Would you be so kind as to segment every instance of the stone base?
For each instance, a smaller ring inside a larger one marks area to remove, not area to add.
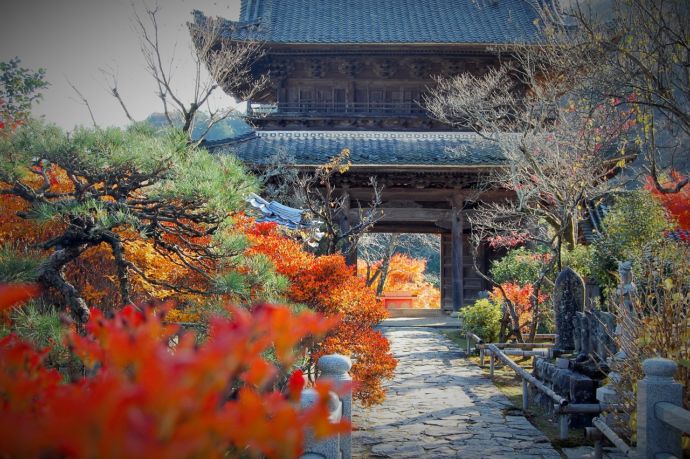
[[[596,392],[600,381],[572,370],[573,362],[566,366],[567,360],[558,358],[556,363],[540,357],[536,357],[533,375],[558,394],[569,400],[571,404],[582,404],[597,403]],[[554,403],[549,397],[530,386],[530,398],[550,412],[554,410]],[[578,414],[569,416],[569,427],[576,428],[590,426],[593,415]]]
[[[388,311],[389,317],[393,318],[404,317],[442,317],[447,315],[443,310],[439,309],[432,309],[410,308],[389,308]]]
[[[618,402],[618,398],[617,394],[613,388],[606,385],[596,389],[596,398],[600,403],[605,404],[614,404]]]

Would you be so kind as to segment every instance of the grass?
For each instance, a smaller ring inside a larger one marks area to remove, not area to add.
[[[531,403],[527,412],[523,413],[530,423],[540,430],[549,440],[556,449],[577,447],[591,444],[585,438],[583,429],[570,429],[568,440],[559,440],[558,416],[549,413],[536,403]],[[506,410],[512,412],[518,411],[522,414],[522,379],[510,368],[497,360],[495,365],[493,383],[511,402],[515,408]],[[443,331],[443,333],[463,350],[467,349],[467,339],[457,330]],[[532,357],[514,358],[513,361],[529,372],[532,372]],[[467,359],[479,366],[479,356],[471,355]],[[489,376],[488,357],[487,357],[482,371]]]
[[[26,250],[16,249],[9,245],[0,245],[0,282],[9,283],[16,283],[31,282],[35,280],[36,276],[36,269],[41,261],[40,257]]]
[[[467,349],[467,339],[461,335],[460,331],[456,330],[443,330],[442,328],[441,333],[443,334],[457,345],[460,349],[465,350]]]

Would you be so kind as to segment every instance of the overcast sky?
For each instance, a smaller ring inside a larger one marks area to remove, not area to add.
[[[144,0],[10,0],[12,4],[4,5],[0,17],[0,61],[6,61],[15,56],[21,58],[23,67],[47,69],[47,80],[52,84],[44,93],[44,98],[34,111],[61,126],[70,129],[78,124],[91,125],[87,111],[68,84],[68,79],[83,93],[92,106],[97,122],[104,126],[126,124],[126,118],[115,100],[107,91],[107,85],[98,68],[113,68],[119,75],[120,91],[134,119],[143,119],[153,111],[162,111],[154,90],[154,82],[146,72],[144,60],[140,53],[138,38],[133,28],[132,4],[142,12]],[[191,10],[198,9],[209,15],[235,19],[239,16],[240,0],[159,0],[162,39],[166,50],[171,56],[174,51],[177,68],[174,81],[178,88],[191,88],[190,79],[192,75],[188,33],[185,23],[191,19]],[[232,103],[228,98],[215,101],[222,104]]]
[[[162,111],[160,101],[156,98],[154,82],[146,72],[144,61],[139,50],[138,37],[133,28],[133,6],[141,12],[144,8],[144,0],[8,0],[0,16],[0,62],[17,56],[22,59],[23,66],[36,69],[43,66],[47,71],[47,80],[52,84],[44,93],[44,99],[34,112],[61,126],[70,129],[78,124],[89,125],[91,122],[87,111],[67,82],[71,81],[90,102],[97,121],[101,126],[126,124],[126,118],[115,100],[108,92],[104,77],[100,72],[100,68],[114,69],[119,75],[119,89],[134,119],[142,119],[156,111]],[[175,55],[176,68],[174,84],[184,95],[184,89],[191,90],[192,67],[189,47],[190,41],[185,23],[191,19],[191,10],[198,9],[209,15],[235,19],[239,16],[240,0],[159,0],[162,41],[168,56]],[[218,105],[232,104],[232,100],[221,93],[214,103]],[[609,0],[586,0],[598,6]],[[146,0],[153,7],[156,0]],[[560,0],[566,4],[576,0]]]

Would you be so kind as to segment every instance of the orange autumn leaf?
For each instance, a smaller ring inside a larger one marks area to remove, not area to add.
[[[288,392],[292,400],[298,400],[299,396],[305,385],[304,374],[302,370],[298,369],[293,372],[288,379]]]
[[[256,387],[261,387],[274,377],[276,373],[275,367],[264,360],[260,359],[256,359],[253,361],[248,363],[249,369],[242,374],[242,380],[246,383]]]
[[[39,295],[41,290],[39,286],[35,284],[0,284],[0,312],[5,311],[13,307],[21,304]]]
[[[656,187],[651,177],[648,177],[645,188],[652,193],[655,199],[659,201],[664,206],[668,213],[678,224],[678,228],[682,230],[690,231],[690,185],[685,185],[678,193],[661,193]],[[663,185],[670,188],[673,187],[684,178],[679,172],[672,171],[670,180],[663,183]]]
[[[353,396],[365,405],[383,402],[385,395],[382,380],[392,377],[396,366],[396,361],[390,352],[389,341],[380,333],[372,328],[388,315],[372,290],[367,287],[363,279],[356,276],[355,269],[347,265],[342,255],[316,256],[305,251],[299,243],[280,234],[275,223],[253,223],[247,219],[243,223],[251,243],[250,253],[258,253],[270,257],[279,273],[291,280],[287,298],[293,302],[305,304],[317,311],[331,317],[341,317],[339,321],[325,339],[313,348],[312,359],[316,360],[319,356],[334,353],[355,356],[351,372],[355,384]]]
[[[531,297],[534,292],[534,286],[529,283],[523,286],[515,283],[508,282],[501,285],[507,297],[513,304],[519,319],[522,331],[526,333],[529,331],[529,326],[533,319],[533,310],[531,301]],[[503,301],[503,294],[497,286],[489,295],[492,300],[499,303]],[[540,293],[537,300],[540,305],[548,300],[548,294]]]
[[[294,394],[278,392],[269,384],[252,385],[277,370],[262,356],[276,340],[289,333],[293,343],[326,333],[332,321],[310,312],[292,315],[284,307],[263,307],[251,312],[232,308],[232,318],[213,318],[207,339],[199,344],[193,334],[165,324],[162,319],[170,304],[141,310],[129,305],[109,319],[95,309],[84,336],[73,330],[67,337],[71,347],[90,364],[86,378],[65,383],[57,372],[42,366],[43,351],[36,350],[13,334],[0,340],[0,392],[3,396],[0,406],[0,456],[15,457],[128,458],[149,457],[156,458],[221,457],[243,454],[270,457],[297,457],[301,454],[305,428],[328,436],[350,428],[347,422],[331,424],[327,416],[327,393],[311,408],[302,411],[294,401]],[[279,330],[272,330],[271,317],[283,318],[289,326]]]
[[[391,258],[389,264],[389,268],[383,290],[384,295],[388,293],[399,293],[404,292],[409,294],[413,297],[412,308],[426,308],[431,309],[440,307],[441,294],[439,288],[434,286],[426,280],[424,275],[427,263],[425,259],[416,258],[400,253],[396,253]],[[358,272],[361,277],[365,277],[366,268],[363,261],[358,266]],[[378,262],[373,264],[372,269],[375,270],[383,263],[380,259]],[[374,283],[371,287],[375,291],[378,285]]]

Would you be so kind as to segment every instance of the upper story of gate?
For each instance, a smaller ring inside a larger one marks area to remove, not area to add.
[[[221,37],[229,42],[261,42],[266,54],[253,65],[252,72],[257,75],[268,74],[271,83],[248,104],[248,115],[260,130],[400,130],[413,131],[442,130],[446,128],[430,118],[423,107],[424,92],[433,85],[435,77],[469,73],[480,75],[500,60],[498,48],[518,44],[533,44],[539,41],[539,24],[547,7],[545,0],[243,0],[239,21],[223,20]],[[210,19],[195,11],[195,25],[202,26]]]

